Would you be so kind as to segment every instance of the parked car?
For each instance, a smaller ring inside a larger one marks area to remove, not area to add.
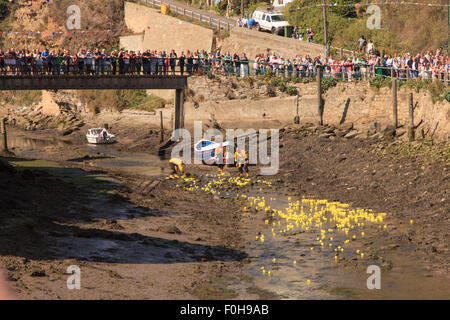
[[[284,33],[284,27],[289,26],[288,22],[284,20],[282,15],[280,12],[264,10],[259,8],[253,12],[252,17],[256,23],[256,27],[258,31],[265,30],[272,32],[274,34],[279,34]]]

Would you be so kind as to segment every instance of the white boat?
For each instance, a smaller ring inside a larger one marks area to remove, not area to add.
[[[105,128],[91,128],[93,129],[89,129],[87,135],[86,133],[86,137],[89,143],[94,144],[107,144],[114,143],[115,141],[115,136],[109,133],[108,132]]]
[[[199,140],[195,145],[194,143],[194,157],[197,159],[201,160],[205,164],[211,165],[216,163],[215,151],[220,145],[219,143],[204,139]],[[226,141],[222,143],[222,147],[225,147],[229,145],[229,141]],[[230,162],[229,156],[228,156],[224,159],[225,163]],[[234,155],[231,157],[234,158]],[[228,152],[227,155],[229,154]]]

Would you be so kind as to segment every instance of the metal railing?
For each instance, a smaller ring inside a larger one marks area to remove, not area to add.
[[[209,26],[217,29],[232,30],[230,29],[236,25],[220,18],[215,17],[212,15],[205,12],[203,13],[197,12],[201,10],[199,8],[198,11],[194,11],[194,9],[190,9],[183,6],[178,6],[174,4],[166,3],[160,0],[141,0],[137,1],[144,2],[158,8],[161,8],[161,5],[166,5],[169,9],[169,10],[181,15],[186,16],[199,21],[209,24]]]
[[[121,59],[115,57],[97,61],[93,60],[86,60],[75,61],[71,59],[65,61],[60,58],[41,61],[32,59],[4,59],[0,66],[0,75],[11,77],[17,76],[72,75],[132,75],[136,76],[155,75],[161,76],[178,75],[190,76],[195,75],[218,75],[243,77],[250,76],[263,77],[268,74],[273,77],[278,77],[284,79],[313,79],[320,67],[323,78],[334,78],[341,81],[368,80],[375,77],[383,77],[396,78],[400,80],[437,80],[450,85],[450,72],[442,71],[425,71],[360,64],[343,65],[341,64],[331,65],[283,63],[249,60],[233,60],[221,58],[190,57],[186,58],[154,57],[144,58],[138,57],[133,60]]]

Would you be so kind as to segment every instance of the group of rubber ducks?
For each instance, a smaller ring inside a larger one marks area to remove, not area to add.
[[[263,197],[248,197],[250,206],[258,210],[262,209],[266,212],[271,212],[272,218],[277,218],[278,222],[272,222],[271,234],[274,239],[278,234],[283,234],[298,229],[305,231],[317,232],[317,247],[322,251],[329,250],[334,253],[334,261],[339,262],[340,257],[352,240],[365,237],[365,231],[358,232],[358,229],[369,224],[379,224],[380,229],[387,213],[376,213],[369,209],[351,209],[349,204],[337,202],[330,202],[326,200],[304,199],[293,201],[291,197],[288,198],[288,204],[286,208],[281,210],[270,207],[271,200],[275,200],[275,198],[269,198],[269,201]],[[354,251],[359,259],[365,259],[365,254],[359,249]],[[264,234],[260,233],[255,239],[263,244],[265,240]],[[269,275],[269,271],[264,268],[263,275]],[[269,225],[269,219],[265,219],[264,224]],[[312,246],[309,251],[313,252],[316,248]],[[296,266],[297,261],[293,259],[293,265]],[[387,224],[383,224],[383,229],[387,228]],[[271,262],[275,262],[275,257]],[[278,226],[278,233],[276,229]]]
[[[271,214],[273,220],[279,220],[272,223],[270,233],[274,239],[278,234],[282,235],[298,229],[317,233],[317,246],[310,247],[310,253],[314,252],[316,247],[321,251],[329,250],[334,253],[334,261],[339,262],[340,257],[346,250],[352,240],[365,237],[365,232],[357,230],[370,224],[379,224],[379,228],[387,229],[387,224],[382,225],[387,213],[376,213],[369,209],[352,209],[349,204],[318,199],[308,199],[294,200],[289,196],[287,200],[287,207],[281,210],[271,207],[271,203],[277,199],[273,197],[255,196],[242,193],[232,193],[225,191],[220,191],[219,188],[233,187],[234,190],[246,187],[252,184],[271,188],[272,182],[241,177],[232,177],[221,174],[206,174],[207,181],[203,183],[202,177],[198,178],[181,176],[177,181],[177,187],[182,187],[188,191],[196,191],[246,200],[249,208],[254,208],[256,212],[263,212]],[[359,259],[364,259],[366,254],[360,249],[356,249],[353,254],[356,254]],[[261,267],[262,275],[272,276],[272,270]],[[263,245],[266,238],[262,232],[255,237]],[[265,224],[270,225],[269,219],[264,219]],[[296,267],[297,261],[293,260],[292,265]],[[247,207],[243,207],[243,211],[248,212]],[[308,278],[307,285],[312,283]],[[275,263],[276,257],[271,261]]]

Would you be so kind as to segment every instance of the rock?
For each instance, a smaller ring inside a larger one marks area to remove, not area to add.
[[[376,132],[380,131],[381,127],[381,126],[378,122],[374,122],[370,125],[369,129],[370,131],[374,131]]]
[[[385,139],[393,139],[396,135],[396,131],[395,127],[391,125],[387,125],[383,130],[383,134],[382,138]]]
[[[349,131],[353,129],[353,123],[345,123],[339,126],[339,128],[343,131]]]
[[[352,131],[354,132],[350,132],[345,135],[344,138],[350,139],[355,137],[359,134],[358,133],[357,131]]]
[[[44,277],[46,276],[46,272],[43,270],[36,270],[32,272],[31,275],[33,277]]]
[[[327,139],[333,135],[332,133],[323,133],[319,135],[319,138],[327,138]]]
[[[157,231],[172,234],[180,234],[182,233],[180,229],[178,227],[171,225],[173,226],[161,226],[157,228]]]
[[[73,131],[72,129],[68,129],[62,132],[63,137],[64,136],[70,135]]]

